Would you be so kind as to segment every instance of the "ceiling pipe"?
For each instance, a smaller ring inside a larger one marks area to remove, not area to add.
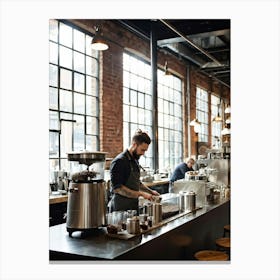
[[[150,41],[150,37],[148,37],[141,32],[137,30],[138,29],[132,27],[128,24],[121,20],[117,20],[120,24],[128,30],[139,36],[139,37],[148,41]],[[203,71],[202,69],[198,69],[197,71],[202,73],[208,76],[209,77],[213,77],[213,79],[214,79],[229,88],[230,88],[230,85],[217,78],[209,73],[208,74],[205,70]],[[171,50],[167,52],[177,58],[181,58],[180,57],[177,52]],[[186,37],[182,35],[184,39]],[[195,46],[198,48],[200,47]],[[160,49],[162,48],[160,47],[159,47]],[[190,59],[187,60],[190,61]],[[193,60],[192,63],[194,63]],[[191,43],[193,44],[192,41]],[[205,52],[204,49],[203,51]],[[161,21],[163,21],[162,19]],[[176,32],[175,30],[174,32]],[[222,66],[224,66],[223,64]]]
[[[222,66],[224,65],[220,62],[210,54],[206,51],[200,47],[195,44],[189,39],[187,37],[177,30],[170,24],[167,21],[160,19],[160,21],[173,31],[180,36],[189,44],[193,47],[195,48],[212,60],[212,61],[216,63],[220,66]]]

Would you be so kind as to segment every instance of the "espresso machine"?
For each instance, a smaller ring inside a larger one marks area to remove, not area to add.
[[[82,165],[87,167],[83,170],[71,174],[71,180],[68,189],[67,217],[66,221],[67,231],[70,237],[74,231],[88,232],[104,225],[106,221],[106,187],[104,179],[105,158],[106,154],[105,152],[94,152],[84,151],[82,152],[73,152],[67,154],[69,161],[75,161]]]

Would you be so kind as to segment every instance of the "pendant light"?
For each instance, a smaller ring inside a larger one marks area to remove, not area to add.
[[[190,126],[194,126],[202,124],[197,120],[199,119],[196,118],[194,119],[190,122]]]
[[[226,124],[230,124],[231,122],[231,117],[229,116],[225,121]]]
[[[231,113],[231,108],[229,104],[228,104],[226,108],[225,109],[225,113],[227,114]]]
[[[103,51],[108,49],[109,47],[108,45],[102,36],[102,34],[100,28],[95,26],[95,34],[93,36],[91,43],[91,48],[94,50]]]
[[[231,133],[231,129],[229,128],[228,127],[226,124],[225,125],[222,131],[221,130],[221,135],[230,135]]]
[[[195,119],[194,119],[190,122],[190,126],[194,126],[194,129],[195,133],[199,133],[200,132],[201,124],[196,117]]]
[[[222,122],[222,117],[221,117],[219,112],[220,110],[221,99],[220,98],[220,103],[216,106],[218,106],[218,112],[216,117],[214,117],[212,121],[215,122]]]
[[[164,72],[165,77],[166,76],[170,76],[171,74],[169,70],[168,69],[168,65],[167,61],[165,61]]]

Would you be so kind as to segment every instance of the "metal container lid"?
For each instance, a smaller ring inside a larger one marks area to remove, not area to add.
[[[101,152],[97,151],[93,152],[87,151],[80,151],[78,152],[73,152],[67,153],[68,159],[70,161],[77,161],[81,164],[90,165],[96,162],[100,162],[104,161],[105,162],[107,152]]]
[[[195,195],[197,194],[193,191],[190,191],[186,194],[191,195]]]

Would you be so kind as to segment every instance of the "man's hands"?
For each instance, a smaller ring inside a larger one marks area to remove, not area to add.
[[[149,193],[143,191],[139,191],[140,196],[141,196],[145,199],[152,200],[153,195]]]
[[[139,194],[140,192],[140,196],[144,197],[144,199],[148,199],[148,200],[152,201],[154,200],[154,196],[158,196],[160,195],[157,191],[151,190],[151,193],[148,193],[144,191],[140,191]]]
[[[157,191],[153,190],[151,190],[152,194],[158,196],[160,195]]]

